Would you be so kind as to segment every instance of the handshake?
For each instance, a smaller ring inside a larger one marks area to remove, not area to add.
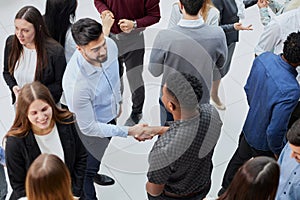
[[[161,135],[165,133],[169,128],[170,127],[158,126],[149,126],[146,124],[138,124],[134,126],[128,128],[128,135],[133,136],[136,140],[141,141],[149,140],[153,138],[156,135]]]

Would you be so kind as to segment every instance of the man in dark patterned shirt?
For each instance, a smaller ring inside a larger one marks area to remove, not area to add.
[[[177,199],[194,200],[203,199],[209,191],[211,186],[211,175],[213,167],[212,160],[213,151],[220,134],[222,123],[218,113],[214,107],[208,104],[203,104],[199,105],[202,95],[202,84],[197,78],[186,74],[175,73],[169,75],[163,88],[162,93],[162,101],[167,110],[174,116],[174,122],[171,122],[169,130],[158,139],[151,150],[149,157],[149,162],[148,181],[146,185],[149,200],[162,200]]]

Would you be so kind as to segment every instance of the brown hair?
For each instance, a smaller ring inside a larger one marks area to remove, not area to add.
[[[61,159],[55,155],[47,154],[40,154],[31,165],[27,173],[26,182],[26,193],[28,200],[73,200],[73,196],[71,188],[71,178],[68,169]]]
[[[201,15],[204,21],[205,23],[206,21],[208,16],[209,10],[213,7],[215,7],[211,0],[204,0],[204,2],[200,10]]]
[[[73,114],[67,110],[58,108],[55,103],[47,87],[37,81],[32,83],[26,84],[22,87],[17,100],[16,113],[14,121],[12,126],[8,132],[6,136],[15,136],[19,137],[26,136],[31,128],[31,124],[28,118],[28,111],[29,107],[33,101],[37,100],[41,100],[50,105],[53,113],[52,118],[55,122],[63,123],[65,124],[74,122],[65,122],[64,120],[71,118]]]
[[[275,160],[268,157],[262,156],[260,157],[256,157],[248,161],[241,167],[239,169],[230,185],[223,195],[222,195],[216,200],[274,200],[276,195],[279,179],[280,173],[279,166]]]
[[[15,19],[23,19],[30,23],[34,26],[35,32],[34,42],[37,54],[37,60],[36,67],[35,80],[39,80],[41,77],[42,73],[42,69],[46,66],[47,62],[47,60],[46,43],[51,41],[51,39],[48,33],[48,31],[44,23],[41,13],[35,7],[31,6],[26,6],[22,8],[21,8],[17,14],[16,13]],[[19,41],[16,35],[15,35],[12,41],[11,51],[9,55],[8,62],[8,68],[11,75],[13,74],[16,66],[17,61],[19,60],[23,51],[23,47],[21,43]]]

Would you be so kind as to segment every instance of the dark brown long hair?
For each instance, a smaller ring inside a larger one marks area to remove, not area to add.
[[[47,59],[46,44],[49,39],[50,41],[50,37],[47,29],[44,23],[41,13],[35,7],[31,6],[26,6],[22,8],[21,8],[17,14],[16,13],[15,19],[23,19],[30,23],[34,26],[35,32],[34,42],[37,54],[37,60],[36,67],[35,80],[40,80],[40,79],[42,75],[42,70],[47,64]],[[16,66],[16,64],[20,58],[23,51],[23,46],[19,41],[16,35],[15,35],[12,42],[11,51],[9,55],[8,62],[8,68],[10,73],[13,74]]]
[[[19,137],[26,136],[31,128],[31,124],[28,118],[28,110],[32,102],[36,100],[41,100],[46,103],[50,105],[52,109],[52,119],[56,122],[68,124],[73,122],[67,122],[64,120],[71,118],[73,114],[67,110],[58,108],[55,103],[47,87],[39,82],[32,82],[34,83],[25,84],[22,88],[19,95],[18,95],[15,118],[12,126],[8,132],[6,136],[15,136]]]
[[[279,166],[275,160],[268,157],[262,156],[260,157],[256,157],[246,162],[238,171],[235,175],[233,180],[228,188],[223,195],[222,195],[216,200],[274,200],[275,198],[279,182],[280,171]]]
[[[40,154],[31,165],[27,173],[26,182],[26,193],[28,200],[74,200],[71,188],[71,178],[68,169],[61,159],[55,155],[47,154]]]

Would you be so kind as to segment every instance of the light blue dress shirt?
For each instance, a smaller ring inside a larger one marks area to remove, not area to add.
[[[81,53],[77,50],[76,50],[68,64],[63,77],[63,87],[65,94],[67,105],[70,110],[75,113],[77,122],[82,133],[89,136],[108,137],[116,136],[127,137],[129,128],[125,127],[106,124],[117,117],[119,110],[119,105],[121,101],[119,70],[118,57],[118,50],[116,45],[112,39],[106,37],[107,51],[107,60],[101,66],[94,66],[85,60]]]
[[[296,200],[300,199],[300,163],[298,163],[295,159],[290,157],[292,151],[289,145],[289,143],[288,142],[282,151],[278,161],[281,169],[280,172],[280,180],[278,189],[276,197],[276,200]]]

